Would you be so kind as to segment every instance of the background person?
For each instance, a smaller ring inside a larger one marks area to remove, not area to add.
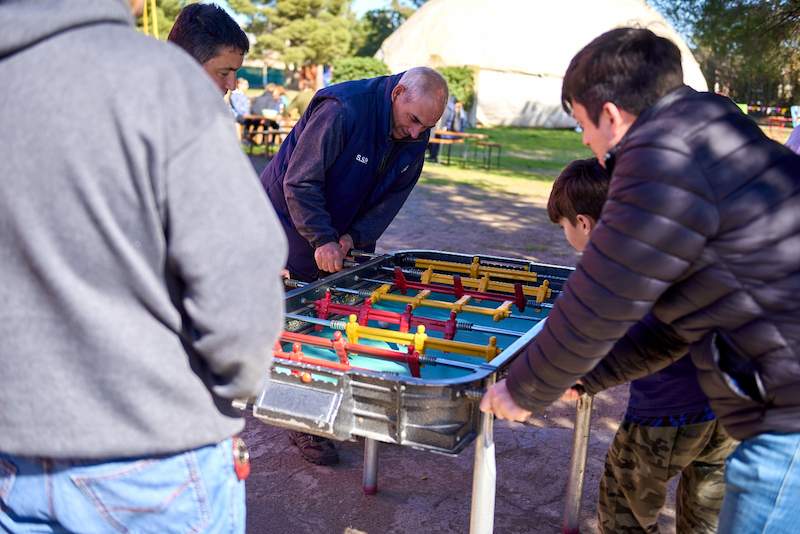
[[[224,9],[214,4],[205,4],[197,3],[185,6],[180,12],[168,36],[168,40],[182,48],[199,63],[224,95],[236,88],[236,72],[242,65],[245,54],[249,51],[250,44],[246,34]]]
[[[286,115],[291,118],[298,118],[304,114],[308,107],[315,93],[311,86],[311,83],[305,79],[301,79],[299,82],[299,91],[291,101],[286,109]]]

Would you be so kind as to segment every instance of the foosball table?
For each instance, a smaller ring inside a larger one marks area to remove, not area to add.
[[[275,347],[269,385],[252,404],[253,415],[265,423],[339,440],[365,439],[363,489],[368,495],[377,492],[378,442],[385,442],[454,456],[476,441],[470,532],[491,532],[493,527],[495,478],[494,467],[493,418],[479,411],[479,403],[485,389],[503,375],[510,363],[543,327],[546,316],[572,269],[492,256],[472,256],[438,251],[410,250],[381,255],[357,253],[344,270],[309,284],[287,280],[285,329]],[[577,532],[592,399],[583,395],[578,402],[563,532]]]

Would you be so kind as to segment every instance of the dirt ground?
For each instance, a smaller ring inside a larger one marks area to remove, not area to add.
[[[340,443],[341,465],[334,467],[317,467],[304,462],[290,443],[284,430],[267,426],[249,416],[244,437],[251,449],[253,470],[248,483],[248,533],[462,533],[469,531],[469,521],[473,446],[455,458],[384,444],[380,444],[379,494],[365,497],[361,492],[362,442]],[[560,228],[550,222],[545,211],[549,185],[534,181],[492,177],[490,188],[478,181],[446,181],[448,170],[440,165],[426,169],[426,180],[417,187],[378,245],[379,251],[421,248],[525,258],[540,262],[573,266],[578,257],[564,241]],[[574,407],[559,402],[537,417],[536,427],[498,421],[494,426],[497,451],[497,481],[495,533],[548,533],[560,531],[571,442]],[[598,395],[595,399],[581,519],[581,532],[596,532],[597,489],[606,452],[627,403],[627,388],[623,386]],[[674,531],[674,505],[669,501],[660,521],[666,532]],[[257,159],[254,164],[258,170],[265,164]]]

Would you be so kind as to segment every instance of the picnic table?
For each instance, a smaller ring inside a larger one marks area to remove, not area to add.
[[[281,125],[275,119],[266,117],[261,115],[244,115],[242,123],[244,131],[242,137],[250,142],[249,149],[249,153],[252,154],[253,146],[264,145],[266,149],[266,154],[268,157],[272,155],[274,149],[280,145],[284,139],[293,129],[287,124]]]
[[[499,169],[502,144],[489,141],[489,135],[480,133],[461,132],[446,130],[435,130],[429,142],[448,146],[447,157],[447,164],[450,164],[451,151],[452,145],[457,144],[464,145],[462,156],[462,166],[466,167],[469,159],[469,147],[472,146],[476,162],[478,158],[478,149],[483,149],[483,164],[486,169],[491,169],[493,151],[496,151],[496,165]]]

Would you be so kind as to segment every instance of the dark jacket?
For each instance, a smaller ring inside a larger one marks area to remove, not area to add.
[[[306,278],[315,276],[314,249],[345,234],[351,235],[357,247],[368,247],[375,244],[405,202],[421,173],[429,131],[416,140],[395,140],[391,138],[392,112],[391,92],[403,75],[397,75],[341,83],[318,91],[304,114],[283,143],[278,153],[262,173],[261,180],[289,238],[289,256],[288,265],[290,272]]]
[[[727,98],[682,87],[640,115],[615,151],[609,197],[586,251],[549,316],[546,328],[511,366],[508,387],[515,401],[532,410],[556,400],[562,391],[599,364],[587,386],[592,392],[652,373],[690,349],[703,388],[720,420],[734,438],[743,439],[764,432],[800,432],[800,218],[800,157],[770,139]]]

